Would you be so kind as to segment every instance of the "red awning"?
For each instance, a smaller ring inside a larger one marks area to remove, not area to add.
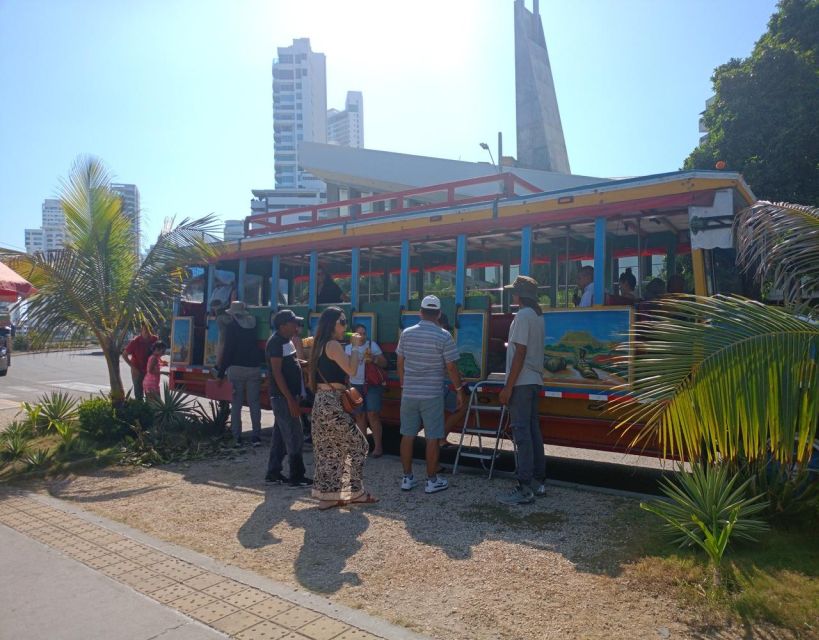
[[[5,301],[16,302],[19,297],[27,297],[37,291],[31,284],[6,265],[0,262],[0,301]]]

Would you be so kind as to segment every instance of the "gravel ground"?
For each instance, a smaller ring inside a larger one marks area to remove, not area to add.
[[[171,465],[155,469],[114,468],[52,481],[46,488],[57,497],[79,503],[82,507],[243,568],[297,586],[440,639],[663,638],[750,637],[739,630],[721,629],[716,636],[697,632],[696,617],[662,595],[632,588],[627,575],[610,558],[624,544],[628,529],[613,525],[618,510],[628,507],[628,499],[577,489],[550,486],[549,495],[529,507],[505,507],[495,503],[495,494],[510,487],[510,481],[461,474],[450,478],[452,488],[436,495],[399,491],[400,465],[392,456],[368,460],[366,472],[368,488],[382,499],[377,505],[319,512],[306,491],[262,485],[268,448],[243,452],[234,459]],[[423,475],[421,464],[416,462],[416,474]]]

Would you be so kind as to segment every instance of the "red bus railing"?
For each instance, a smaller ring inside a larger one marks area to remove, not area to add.
[[[500,197],[507,197],[529,193],[538,193],[543,190],[511,173],[503,173],[488,176],[439,184],[396,192],[386,193],[360,198],[298,207],[275,212],[250,215],[245,220],[245,237],[263,235],[279,231],[309,228],[341,218],[357,220],[396,215],[430,209],[492,201]],[[457,190],[466,187],[495,183],[501,188],[492,193],[470,196],[458,195]],[[414,198],[440,196],[436,201],[421,204],[408,202]],[[363,211],[363,205],[370,205],[371,209],[375,209],[379,202],[384,204],[383,209]],[[322,216],[320,212],[338,210],[337,216]],[[342,208],[348,208],[349,216],[340,216]]]

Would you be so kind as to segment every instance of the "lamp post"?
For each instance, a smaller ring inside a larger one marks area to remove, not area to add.
[[[493,166],[497,166],[495,162],[490,148],[488,144],[484,142],[480,142],[482,143],[479,143],[481,148],[485,150],[489,153],[491,162],[492,162]]]

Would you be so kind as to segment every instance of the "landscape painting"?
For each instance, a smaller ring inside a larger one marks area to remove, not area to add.
[[[488,336],[488,314],[484,311],[460,311],[457,316],[457,322],[455,332],[455,341],[459,354],[458,367],[462,377],[466,380],[483,380],[486,375],[486,368]]]
[[[171,364],[189,365],[191,362],[193,330],[192,317],[174,317],[172,324],[171,349]]]
[[[375,340],[377,327],[376,322],[376,314],[371,312],[357,312],[352,313],[350,329],[352,332],[359,323],[365,327],[368,340]]]
[[[606,389],[631,383],[630,370],[617,363],[622,354],[621,345],[629,341],[628,335],[632,322],[633,310],[630,306],[617,308],[556,310],[545,311],[543,317],[545,328],[544,363],[544,384],[565,384],[593,388]]]
[[[205,335],[205,340],[203,362],[203,366],[216,366],[217,360],[217,349],[219,334],[219,330],[217,320],[214,318],[209,318],[207,322],[207,327]]]

